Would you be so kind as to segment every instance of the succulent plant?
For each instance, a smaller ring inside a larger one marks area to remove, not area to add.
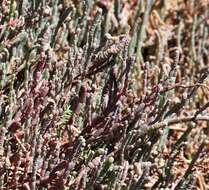
[[[208,65],[209,39],[209,4],[207,0],[194,1],[172,0],[131,0],[91,0],[78,1],[74,0],[46,0],[30,1],[2,0],[0,8],[0,189],[54,190],[59,189],[75,189],[79,190],[108,189],[124,190],[141,189],[209,189],[208,167],[209,163],[207,156],[209,152],[208,130],[209,114],[209,69]]]

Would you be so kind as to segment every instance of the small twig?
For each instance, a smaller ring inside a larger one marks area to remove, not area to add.
[[[197,153],[195,154],[188,168],[183,176],[179,182],[176,186],[174,190],[180,189],[183,184],[183,183],[185,180],[186,179],[187,179],[189,175],[192,171],[192,169],[199,156],[203,149],[205,145],[205,142],[202,142],[198,149]]]
[[[170,119],[165,119],[164,121],[148,126],[150,125],[146,125],[141,128],[140,129],[141,133],[140,136],[146,135],[147,134],[151,131],[156,130],[161,128],[165,128],[163,127],[173,125],[179,123],[184,123],[194,121],[209,121],[209,115],[205,115],[207,116],[195,116],[197,117],[191,116],[181,117]]]
[[[28,151],[26,149],[20,140],[17,136],[16,133],[14,136],[17,142],[20,146],[21,150],[22,148],[23,153],[26,153]]]
[[[203,87],[207,89],[209,92],[209,89],[206,85],[198,83],[197,84],[187,85],[178,84],[174,84],[173,86],[163,88],[163,89],[159,91],[161,93],[166,92],[172,90],[176,88],[188,88],[199,87]]]
[[[209,101],[197,111],[196,112],[194,116],[196,119],[197,115],[198,115],[203,112],[203,111],[209,107]]]

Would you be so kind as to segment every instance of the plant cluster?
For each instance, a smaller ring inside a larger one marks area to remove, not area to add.
[[[103,190],[172,189],[209,189],[209,140],[209,76],[209,2],[205,0],[96,0],[31,0],[0,0],[0,14],[0,189],[42,190],[47,189],[52,190],[63,189],[88,190],[99,189]]]

